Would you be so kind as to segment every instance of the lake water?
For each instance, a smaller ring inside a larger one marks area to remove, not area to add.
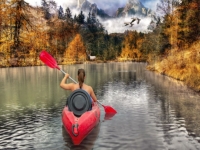
[[[4,68],[0,69],[0,149],[14,149],[63,150],[135,150],[191,150],[200,149],[200,95],[185,87],[182,83],[162,75],[147,71],[145,63],[135,63],[127,62],[125,63],[107,63],[60,66],[64,71],[68,72],[73,79],[77,80],[77,70],[83,67],[86,71],[86,77],[85,82],[93,87],[99,101],[116,109],[118,113],[111,118],[107,118],[103,109],[101,106],[101,118],[99,124],[79,146],[74,146],[62,125],[61,114],[65,104],[66,97],[71,93],[60,88],[59,85],[64,75],[60,71],[49,68],[45,66],[17,68]],[[68,78],[68,82],[71,82]]]

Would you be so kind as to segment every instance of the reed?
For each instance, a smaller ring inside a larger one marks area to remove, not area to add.
[[[184,82],[187,85],[196,91],[200,91],[200,42],[196,42],[189,48],[180,50],[174,49],[173,49],[169,52],[167,57],[166,57],[160,61],[156,61],[155,63],[148,66],[147,69],[159,72],[160,73]]]

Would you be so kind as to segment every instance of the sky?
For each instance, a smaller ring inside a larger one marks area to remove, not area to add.
[[[134,27],[126,26],[125,28],[124,23],[124,22],[128,22],[131,21],[130,17],[128,18],[124,17],[126,18],[117,18],[113,20],[102,21],[100,20],[101,22],[104,26],[108,33],[113,33],[117,32],[118,33],[122,33],[126,30],[135,30],[143,32],[146,32],[147,27],[149,24],[151,20],[152,19],[147,18],[143,18],[140,23],[139,25],[135,24]],[[128,0],[87,0],[91,3],[96,3],[99,9],[102,9],[111,16],[116,12],[117,8],[124,7],[126,4]],[[78,13],[77,10],[72,11],[71,7],[77,5],[77,0],[54,0],[57,4],[58,6],[62,6],[64,9],[68,7],[71,9],[72,13],[73,16]],[[156,6],[159,1],[160,0],[140,0],[140,1],[144,6],[153,10],[154,11],[156,11]],[[31,5],[34,6],[40,6],[41,4],[41,0],[24,0],[27,2]]]
[[[96,3],[98,6],[100,8],[104,10],[108,10],[114,8],[124,7],[128,0],[87,0],[92,3]],[[144,6],[153,10],[156,11],[156,3],[160,0],[140,0],[140,1]],[[73,5],[77,3],[77,1],[75,0],[55,0],[55,1],[58,5],[58,6],[62,5],[61,6],[65,7]],[[40,6],[41,4],[41,0],[25,0],[25,1],[34,6]]]

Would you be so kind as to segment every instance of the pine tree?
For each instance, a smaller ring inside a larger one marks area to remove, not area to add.
[[[64,19],[64,12],[62,7],[60,5],[58,12],[58,18],[60,19]]]
[[[42,8],[45,9],[49,6],[48,5],[46,1],[47,0],[42,0],[41,3]]]
[[[87,19],[87,24],[91,24],[92,23],[91,18],[91,13],[89,11]]]
[[[49,5],[46,0],[42,0],[41,3],[43,11],[44,11],[44,15],[45,19],[49,20],[51,17],[49,6]]]
[[[69,7],[65,10],[65,14],[64,17],[68,23],[72,22],[72,18],[71,9],[70,11]]]
[[[84,24],[84,21],[85,17],[82,11],[81,11],[79,15],[78,15],[76,19],[79,24]]]

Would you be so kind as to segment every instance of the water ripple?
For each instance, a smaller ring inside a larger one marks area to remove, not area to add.
[[[200,119],[199,115],[200,97],[178,83],[176,83],[164,76],[159,75],[146,71],[144,63],[134,63],[129,62],[125,63],[80,64],[76,65],[61,66],[64,70],[68,70],[73,79],[77,77],[76,68],[85,68],[87,73],[86,82],[94,88],[95,93],[100,101],[105,105],[111,106],[116,109],[118,113],[114,116],[106,116],[103,108],[101,106],[101,117],[99,125],[93,130],[79,146],[74,146],[69,136],[62,126],[61,115],[62,110],[65,104],[66,98],[69,93],[60,89],[59,84],[63,76],[58,71],[52,70],[44,66],[36,67],[0,69],[1,73],[0,80],[0,95],[1,99],[0,104],[0,149],[28,149],[47,150],[51,149],[68,150],[120,150],[124,149],[129,150],[145,150],[149,149],[156,150],[193,150],[200,149]]]

